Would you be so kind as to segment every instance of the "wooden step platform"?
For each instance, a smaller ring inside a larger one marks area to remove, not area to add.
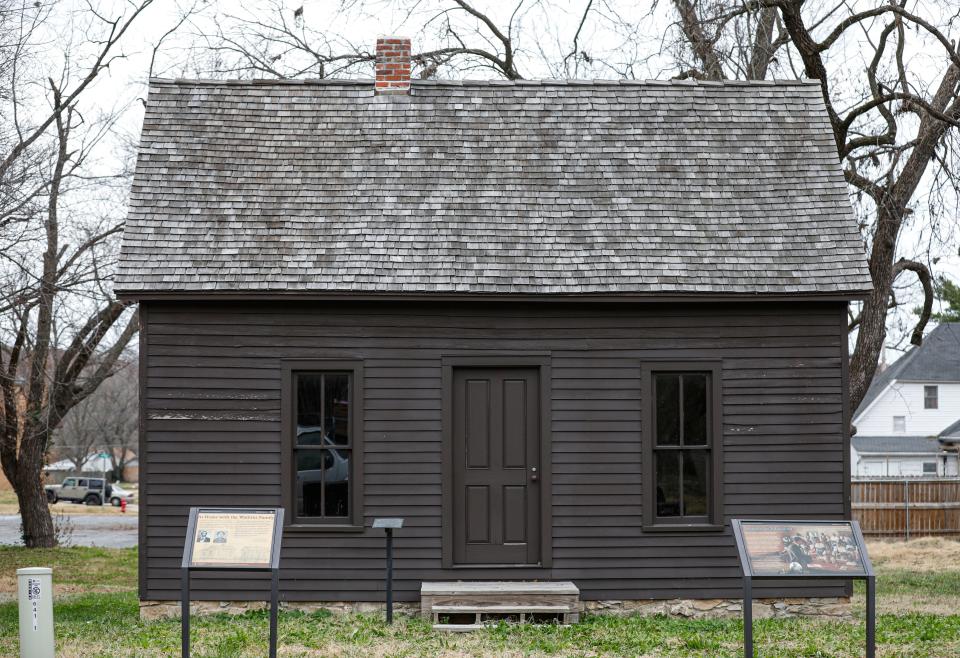
[[[485,623],[493,623],[504,620],[522,623],[547,618],[555,618],[565,625],[577,623],[582,609],[577,586],[573,582],[489,581],[449,581],[445,582],[423,582],[421,586],[421,613],[424,618],[433,620],[435,630],[458,631],[472,631],[483,627]]]

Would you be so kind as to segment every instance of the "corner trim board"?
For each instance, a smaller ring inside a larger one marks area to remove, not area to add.
[[[139,466],[138,479],[143,485],[139,491],[138,555],[138,587],[140,601],[150,599],[148,588],[147,568],[149,543],[148,539],[149,509],[148,505],[149,475],[148,443],[147,438],[147,391],[149,350],[148,346],[149,304],[141,303],[138,310],[140,322],[138,344],[138,386],[139,390],[138,401],[139,414],[138,425],[138,450]]]

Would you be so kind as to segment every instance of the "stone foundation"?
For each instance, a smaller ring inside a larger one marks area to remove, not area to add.
[[[594,614],[653,616],[660,614],[694,619],[717,618],[739,618],[742,614],[742,601],[735,599],[674,600],[619,600],[583,601],[584,611]],[[853,617],[849,598],[818,598],[756,599],[753,605],[755,618],[788,617],[824,617],[838,619],[849,619]],[[311,613],[323,608],[337,614],[382,612],[385,608],[384,603],[368,602],[280,602],[280,610],[296,610]],[[205,615],[218,613],[239,614],[252,610],[266,609],[269,605],[264,602],[222,601],[196,601],[191,603],[191,615]],[[140,619],[149,620],[180,617],[180,601],[140,601]],[[420,603],[394,603],[395,613],[413,616],[420,615]]]
[[[324,609],[336,614],[371,613],[385,610],[385,604],[373,602],[280,602],[279,606],[280,610],[293,610],[309,613]],[[229,614],[242,614],[249,611],[268,609],[270,603],[259,601],[192,601],[190,607],[191,615],[206,615],[222,613]],[[151,620],[180,617],[181,605],[179,601],[140,601],[140,619]],[[419,603],[394,602],[394,610],[396,614],[414,616],[419,615],[420,610]]]
[[[643,616],[662,615],[675,616],[695,619],[738,618],[742,616],[742,601],[738,599],[717,599],[687,600],[675,599],[673,600],[618,600],[584,601],[584,611],[593,614],[630,615],[635,614]],[[804,617],[824,617],[838,619],[849,619],[853,617],[850,599],[838,597],[817,598],[757,599],[753,600],[753,614],[755,619],[765,618]]]

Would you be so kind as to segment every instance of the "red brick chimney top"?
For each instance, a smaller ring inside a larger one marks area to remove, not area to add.
[[[390,37],[377,38],[376,49],[376,70],[375,93],[380,94],[408,94],[410,88],[411,56],[411,42],[410,38]]]

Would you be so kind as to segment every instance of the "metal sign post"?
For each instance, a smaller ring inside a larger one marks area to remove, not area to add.
[[[400,518],[379,518],[374,520],[372,528],[384,528],[386,537],[386,618],[387,624],[392,624],[393,618],[393,590],[392,586],[393,574],[393,530],[402,528],[404,519]]]
[[[866,616],[866,658],[875,658],[875,575],[867,553],[863,536],[857,521],[761,520],[743,520],[733,519],[732,524],[743,575],[743,591],[744,657],[754,658],[753,637],[753,580],[789,580],[797,578],[841,580],[864,579],[867,587]],[[812,555],[804,554],[801,548],[806,541],[802,534],[790,535],[803,529],[820,537],[827,534],[823,530],[830,530],[833,534],[828,537],[828,544],[835,536],[837,546],[813,546]],[[776,545],[777,551],[773,551],[774,546],[770,542],[771,537],[781,539],[782,545]],[[778,559],[782,560],[780,568],[772,566]]]
[[[181,567],[181,625],[183,658],[190,658],[190,571],[237,570],[271,573],[269,658],[276,658],[278,635],[279,564],[284,512],[283,508],[191,508],[188,524]]]

